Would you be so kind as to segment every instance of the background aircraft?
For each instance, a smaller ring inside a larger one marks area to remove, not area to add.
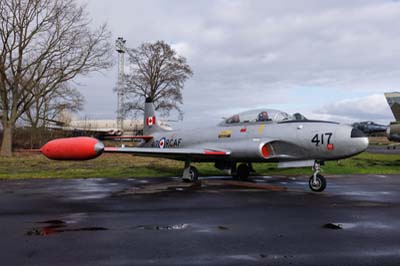
[[[51,159],[62,160],[85,160],[95,158],[103,152],[135,154],[145,156],[160,157],[184,161],[183,180],[196,181],[199,175],[197,169],[190,164],[194,162],[214,162],[216,168],[223,170],[240,179],[247,179],[251,170],[251,162],[278,162],[280,167],[296,167],[313,166],[313,173],[308,182],[311,190],[320,192],[326,188],[326,180],[320,173],[320,166],[326,160],[337,160],[349,157],[365,151],[368,145],[368,139],[360,131],[349,126],[333,122],[309,120],[297,120],[286,113],[270,109],[262,109],[245,112],[232,116],[215,127],[174,131],[163,129],[158,125],[152,102],[148,100],[145,105],[144,128],[144,136],[139,137],[144,140],[139,147],[104,147],[103,143],[93,138],[84,137],[60,139],[53,140],[44,145],[41,150],[44,155]]]
[[[75,136],[94,136],[97,138],[103,139],[112,136],[130,136],[135,135],[143,131],[143,121],[134,119],[127,119],[123,120],[122,125],[122,129],[118,127],[116,119],[112,120],[99,120],[89,119],[77,120],[73,119],[68,116],[66,119],[54,120],[49,121],[55,124],[48,126],[50,128],[54,130],[59,130],[64,131],[73,132]],[[167,130],[171,129],[169,125],[165,121],[161,121],[160,126]]]
[[[384,125],[378,124],[372,121],[365,121],[361,122],[357,122],[352,124],[352,127],[357,129],[363,132],[364,134],[371,135],[379,133],[386,132],[388,127]]]

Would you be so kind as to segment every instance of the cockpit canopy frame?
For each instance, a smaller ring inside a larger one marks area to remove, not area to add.
[[[250,124],[263,123],[279,123],[279,122],[295,120],[293,116],[279,110],[266,108],[260,108],[262,109],[257,109],[243,112],[236,114],[224,120],[221,124],[224,125]]]

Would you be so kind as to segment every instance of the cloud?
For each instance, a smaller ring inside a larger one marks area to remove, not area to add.
[[[174,49],[177,53],[178,55],[183,56],[187,58],[192,57],[194,54],[195,53],[189,44],[185,42],[179,42],[171,44],[172,49]]]
[[[325,104],[318,110],[314,110],[313,113],[315,116],[330,120],[334,120],[344,122],[353,122],[363,120],[372,120],[386,124],[390,121],[394,119],[390,109],[383,94],[375,94],[364,97],[349,99],[345,99],[340,101],[329,104]]]
[[[263,106],[277,105],[313,114],[321,107],[324,111],[317,115],[359,120],[368,119],[391,119],[384,98],[376,96],[386,91],[399,90],[400,78],[400,26],[400,3],[391,1],[361,0],[238,1],[234,0],[185,1],[181,0],[159,1],[103,0],[87,0],[89,11],[95,24],[106,19],[115,37],[124,36],[129,47],[135,47],[146,41],[163,40],[171,44],[178,53],[186,57],[194,72],[193,76],[184,87],[184,104],[185,118],[192,120],[197,118],[219,119],[221,113]],[[111,97],[117,75],[115,68],[106,73],[108,81],[100,83],[94,78],[84,80],[89,84],[81,89],[87,98],[86,112],[95,113],[100,108],[98,95],[102,95],[101,106],[107,106],[107,110],[116,109],[115,98],[104,96],[108,93]],[[366,103],[379,98],[380,103],[372,106]],[[349,105],[358,106],[356,110],[344,106]]]

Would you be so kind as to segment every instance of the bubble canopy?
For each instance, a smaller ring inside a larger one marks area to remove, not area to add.
[[[232,116],[225,120],[222,124],[232,124],[245,123],[278,122],[294,120],[295,120],[294,117],[284,112],[278,110],[265,108],[263,109],[257,109],[243,112]]]

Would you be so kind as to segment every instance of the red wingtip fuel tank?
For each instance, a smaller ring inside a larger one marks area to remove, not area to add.
[[[103,153],[104,147],[103,143],[98,140],[94,138],[86,137],[76,137],[72,138],[65,138],[57,139],[50,141],[44,145],[41,149],[42,154],[44,154],[47,158],[55,160],[87,160],[95,158]]]

